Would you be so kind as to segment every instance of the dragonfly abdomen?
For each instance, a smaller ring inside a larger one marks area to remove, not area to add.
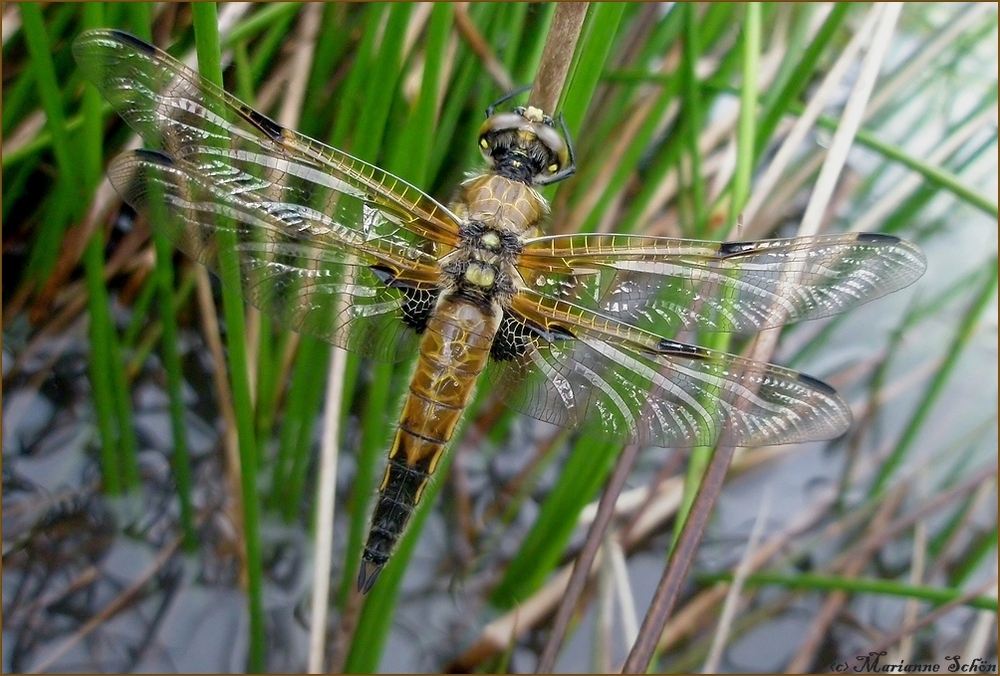
[[[441,298],[422,338],[418,360],[399,421],[375,508],[359,574],[358,586],[364,593],[369,590],[388,559],[421,497],[474,391],[476,380],[485,367],[501,316],[500,308],[490,308],[456,293]]]

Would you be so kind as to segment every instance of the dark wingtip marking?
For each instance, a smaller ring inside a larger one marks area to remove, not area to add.
[[[550,341],[575,339],[575,336],[570,329],[567,328],[558,324],[555,324],[551,326],[550,325],[549,336]]]
[[[247,106],[241,106],[241,113],[252,123],[273,139],[278,141],[282,140],[286,129],[278,123],[259,112]]]
[[[700,358],[704,357],[703,348],[685,343],[664,338],[660,340],[657,346],[657,351],[662,354],[664,353],[673,354],[681,354],[687,356]]]
[[[368,267],[384,285],[391,287],[398,275],[386,266],[378,265],[372,265]]]
[[[878,233],[863,232],[857,234],[857,240],[861,242],[866,242],[888,244],[894,244],[900,242],[899,238],[894,236]]]
[[[735,241],[733,242],[721,242],[718,246],[717,253],[720,258],[724,258],[742,254],[757,247],[757,243],[751,242],[743,242]]]
[[[357,589],[363,594],[367,594],[375,583],[380,573],[384,567],[384,564],[379,564],[362,559],[359,569]]]
[[[576,337],[571,330],[558,324],[555,324],[545,327],[530,322],[524,321],[525,328],[547,342],[552,343],[559,341],[576,339]]]
[[[825,382],[808,375],[800,373],[798,376],[798,380],[804,384],[829,396],[837,396],[837,393],[835,389]]]
[[[160,151],[149,149],[138,149],[134,151],[135,156],[147,162],[168,166],[174,166],[175,163],[172,157]]]
[[[157,52],[156,47],[129,33],[116,29],[112,29],[107,32],[121,42],[130,46],[142,52],[149,54],[153,54]]]

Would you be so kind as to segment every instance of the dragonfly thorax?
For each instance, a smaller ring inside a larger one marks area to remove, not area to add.
[[[496,228],[481,220],[470,220],[461,227],[459,233],[460,247],[448,257],[442,268],[453,290],[484,305],[505,305],[515,292],[513,277],[517,256],[523,251],[520,239],[510,231]]]

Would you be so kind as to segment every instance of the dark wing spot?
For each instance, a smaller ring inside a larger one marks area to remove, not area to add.
[[[719,258],[725,258],[740,255],[746,252],[756,249],[758,245],[754,242],[723,242],[719,243],[717,253]]]
[[[284,127],[261,113],[247,106],[240,106],[240,113],[249,121],[274,140],[280,142],[284,140],[283,136],[285,131]]]
[[[143,161],[153,164],[157,164],[165,166],[174,166],[175,162],[171,156],[157,150],[145,149],[138,149],[133,151],[135,156]]]
[[[798,376],[798,380],[804,384],[829,396],[837,396],[836,390],[826,383],[813,377],[800,373]]]
[[[418,288],[399,281],[395,272],[384,266],[374,265],[368,267],[372,272],[385,286],[396,289],[403,295],[404,301],[401,310],[403,323],[420,335],[426,328],[434,309],[437,299],[437,293],[428,289]]]
[[[134,48],[138,51],[151,55],[155,55],[158,50],[152,45],[127,32],[116,30],[111,30],[108,32],[121,42]]]
[[[549,342],[555,342],[561,340],[566,340],[575,339],[575,335],[567,328],[557,324],[550,326],[549,331],[539,331]]]
[[[668,339],[661,339],[657,347],[658,354],[670,354],[681,355],[698,358],[704,357],[703,350],[697,346],[681,342]]]
[[[878,233],[872,233],[865,232],[857,234],[857,241],[862,242],[880,243],[888,245],[900,242],[899,238],[894,236]]]
[[[392,287],[396,279],[396,274],[390,269],[384,266],[377,265],[373,265],[368,267],[384,285]]]
[[[491,350],[491,358],[497,361],[505,361],[525,355],[531,345],[543,342],[548,343],[576,338],[571,331],[559,325],[554,325],[546,329],[525,321],[522,317],[511,314],[505,313],[493,342]]]

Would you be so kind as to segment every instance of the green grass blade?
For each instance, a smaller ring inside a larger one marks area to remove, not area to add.
[[[30,268],[36,279],[45,279],[52,272],[61,239],[69,218],[78,219],[83,217],[81,206],[86,204],[85,191],[75,159],[76,155],[68,134],[60,89],[56,76],[50,43],[39,6],[30,1],[20,6],[26,44],[31,57],[29,61],[35,85],[45,113],[47,131],[51,137],[53,153],[60,171],[60,180],[64,186],[58,193],[66,198],[71,211],[62,212],[62,218],[46,218],[41,221],[41,229],[37,236],[30,263]]]
[[[707,225],[706,206],[707,201],[702,166],[703,160],[699,146],[699,132],[702,128],[704,114],[702,110],[701,93],[696,68],[701,52],[701,39],[697,16],[698,7],[693,4],[683,4],[682,9],[684,32],[681,67],[681,90],[683,94],[681,120],[681,131],[688,143],[688,158],[691,165],[682,173],[690,177],[690,185],[681,191],[689,195],[685,202],[691,210],[692,222],[688,230],[699,235],[703,234]]]
[[[847,17],[851,7],[848,3],[836,3],[832,7],[829,15],[813,40],[809,42],[801,58],[783,86],[775,87],[763,96],[762,103],[765,109],[762,113],[755,143],[757,159],[764,152],[783,116],[788,113],[789,104],[797,101],[813,79],[821,58]]]
[[[119,494],[123,486],[133,485],[137,474],[129,408],[127,404],[127,391],[115,346],[114,329],[110,314],[107,290],[104,285],[103,232],[99,227],[86,247],[83,260],[88,294],[87,298],[90,315],[91,375],[101,442],[102,473],[105,489],[111,495]],[[54,218],[46,220],[37,242],[42,243],[53,237],[60,237],[67,218],[82,220],[88,200],[80,198],[96,186],[100,170],[101,117],[97,91],[87,91],[84,102],[85,133],[82,140],[88,144],[85,153],[87,158],[81,166],[68,135],[47,32],[38,5],[27,3],[21,7],[26,42],[32,56],[31,63],[53,143],[53,151],[60,169],[60,187],[49,209]],[[51,254],[36,266],[36,271],[48,273],[59,248],[52,248]],[[96,8],[87,11],[92,19]]]
[[[618,31],[626,5],[621,3],[595,3],[590,6],[576,50],[576,60],[569,75],[559,109],[564,112],[566,123],[572,137],[578,136],[583,124],[588,105],[593,99],[596,89],[611,53],[615,35]]]
[[[822,590],[850,593],[866,593],[895,596],[926,601],[934,605],[940,605],[958,600],[966,594],[963,590],[957,589],[912,585],[884,579],[850,578],[803,573],[792,575],[777,573],[755,573],[746,577],[744,584],[749,588],[771,585],[779,585],[792,589],[817,591]],[[995,597],[979,596],[968,600],[964,605],[976,609],[997,612],[999,603]],[[732,579],[732,575],[713,575],[702,578],[707,582],[728,581]]]
[[[946,382],[953,372],[960,357],[971,339],[978,324],[997,292],[998,278],[997,258],[995,256],[983,266],[989,273],[985,280],[981,285],[960,324],[951,343],[947,348],[943,362],[925,391],[899,440],[884,463],[882,464],[870,490],[870,496],[878,496],[884,491],[889,480],[906,458],[921,429],[930,421],[930,410],[937,401]]]
[[[224,228],[219,228],[219,238],[221,274],[223,279],[223,301],[227,332],[226,336],[229,358],[229,367],[239,448],[243,512],[250,618],[250,648],[247,671],[261,672],[265,664],[265,651],[262,556],[259,530],[260,512],[257,481],[258,464],[246,350],[244,312],[238,263],[235,259],[235,241],[232,234]],[[202,76],[221,86],[222,76],[216,6],[211,3],[198,3],[192,6],[199,66]]]
[[[504,572],[503,578],[490,595],[491,604],[499,608],[510,608],[539,589],[563,556],[566,544],[576,528],[579,513],[593,497],[611,470],[618,454],[618,445],[591,443],[582,439],[575,446],[565,463],[557,483],[543,504],[536,520],[517,553]]]
[[[746,5],[743,46],[744,54],[740,109],[737,138],[737,164],[733,182],[727,231],[731,231],[736,224],[738,215],[746,203],[749,195],[755,156],[755,139],[761,42],[761,13],[759,4],[751,2]]]
[[[182,531],[184,535],[184,548],[189,552],[195,552],[198,543],[192,499],[192,477],[191,460],[188,452],[183,393],[183,379],[178,342],[178,329],[174,291],[173,248],[165,237],[154,231],[152,237],[156,254],[156,266],[154,272],[155,285],[158,292],[158,307],[162,330],[160,341],[160,354],[166,375],[166,383],[173,448],[170,459],[174,474],[180,506]],[[148,41],[152,41],[152,5],[146,2],[127,3],[131,29],[136,36]]]

